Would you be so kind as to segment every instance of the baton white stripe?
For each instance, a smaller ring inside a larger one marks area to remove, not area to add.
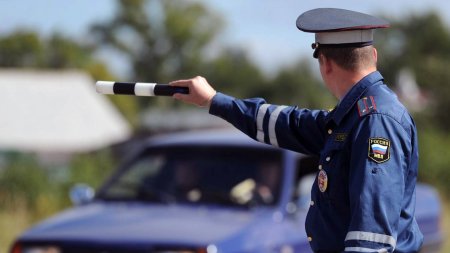
[[[136,83],[134,88],[134,92],[136,96],[155,96],[154,92],[154,88],[156,85],[156,83],[138,83],[140,82]]]
[[[278,144],[275,127],[276,127],[276,123],[278,119],[280,112],[284,109],[288,107],[286,106],[278,106],[271,114],[270,116],[268,129],[270,141],[271,145],[278,147],[279,146]]]
[[[96,84],[96,90],[98,93],[105,94],[114,94],[114,89],[113,91],[114,83],[116,82],[106,81],[97,81]]]
[[[368,232],[360,231],[349,231],[346,236],[345,241],[352,240],[361,240],[379,243],[388,244],[395,248],[396,244],[396,240],[392,236],[381,234]]]
[[[388,250],[384,248],[380,249],[375,249],[359,247],[346,247],[345,250],[345,252],[364,252],[381,253],[388,253]]]
[[[270,105],[271,104],[262,104],[259,108],[257,115],[257,119],[256,123],[257,129],[257,140],[264,143],[264,133],[263,126],[264,118]]]

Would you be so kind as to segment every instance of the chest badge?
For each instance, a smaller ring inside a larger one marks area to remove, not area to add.
[[[382,163],[388,161],[390,157],[390,140],[383,138],[375,137],[377,138],[369,138],[369,146],[368,157],[372,160],[378,163]]]
[[[338,142],[344,142],[346,139],[348,134],[346,133],[336,133],[335,138],[334,140]]]
[[[321,192],[325,192],[327,188],[328,180],[328,178],[326,172],[324,170],[320,170],[318,176],[318,181],[317,179],[319,189]]]

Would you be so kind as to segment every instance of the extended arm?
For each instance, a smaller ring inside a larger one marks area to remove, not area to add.
[[[237,99],[215,91],[203,77],[197,77],[192,79],[176,81],[171,83],[171,85],[186,87],[190,89],[190,94],[175,94],[174,98],[193,104],[200,106],[209,106],[211,114],[221,117],[252,138],[261,142],[288,149],[304,153],[313,154],[318,154],[323,146],[325,118],[328,112],[319,110],[315,110],[299,109],[294,106],[281,106],[269,104],[263,99],[259,98],[245,99],[246,100]]]

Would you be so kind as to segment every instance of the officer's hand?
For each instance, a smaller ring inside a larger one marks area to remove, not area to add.
[[[193,104],[204,107],[209,107],[212,99],[216,92],[207,81],[206,79],[200,76],[191,79],[175,81],[168,83],[173,86],[188,87],[189,89],[189,94],[183,94],[177,93],[173,95],[174,98],[182,101],[188,103]]]

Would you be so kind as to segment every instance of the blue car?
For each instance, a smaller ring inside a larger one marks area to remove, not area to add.
[[[305,219],[310,200],[310,190],[317,172],[317,158],[296,153],[256,142],[238,132],[229,130],[215,130],[194,133],[190,132],[154,138],[143,142],[93,196],[89,188],[79,186],[72,195],[77,205],[35,226],[20,236],[11,248],[11,253],[113,253],[117,252],[150,253],[261,253],[278,252],[282,253],[311,252],[304,228]],[[425,238],[423,252],[437,252],[442,239],[439,223],[441,210],[438,197],[434,189],[427,185],[417,184],[417,219]]]

